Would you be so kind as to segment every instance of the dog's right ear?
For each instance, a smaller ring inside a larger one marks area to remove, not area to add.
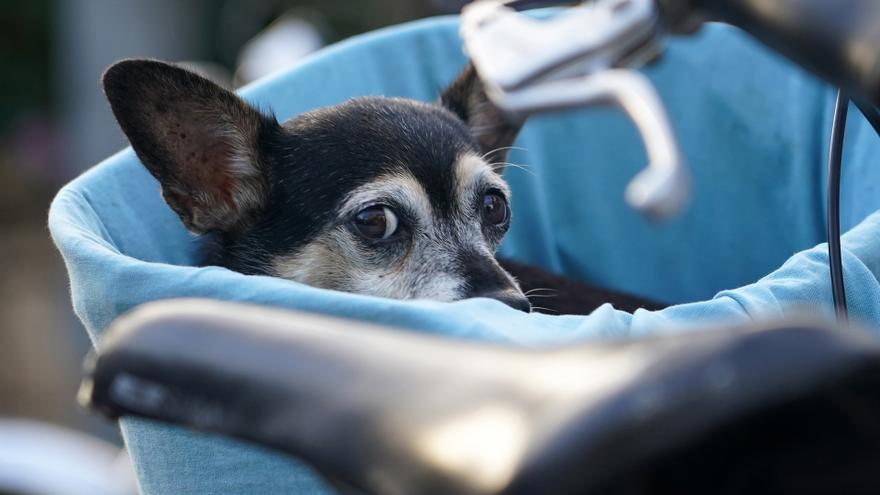
[[[166,63],[149,60],[124,60],[110,67],[103,76],[102,84],[115,116],[139,158],[161,185],[163,197],[191,231],[198,233],[213,231],[235,231],[245,226],[264,207],[268,191],[267,179],[260,151],[260,141],[272,127],[279,126],[274,118],[265,116],[229,91],[194,73]]]
[[[498,165],[503,165],[509,150],[522,126],[523,121],[507,116],[489,100],[482,83],[472,63],[468,63],[464,69],[442,94],[440,100],[441,105],[451,111],[466,123],[485,157]],[[500,171],[503,167],[495,167]]]

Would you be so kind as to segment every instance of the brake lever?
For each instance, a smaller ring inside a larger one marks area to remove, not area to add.
[[[467,52],[484,84],[488,96],[498,108],[510,115],[520,117],[552,110],[592,105],[616,105],[626,113],[639,131],[648,157],[648,166],[631,181],[626,190],[626,198],[629,204],[650,218],[658,219],[667,218],[679,212],[689,198],[690,182],[688,170],[663,105],[651,83],[642,74],[627,68],[640,65],[658,56],[661,31],[657,9],[653,0],[598,0],[588,5],[580,4],[548,19],[538,19],[521,14],[500,0],[481,0],[468,5],[462,10],[461,31]]]

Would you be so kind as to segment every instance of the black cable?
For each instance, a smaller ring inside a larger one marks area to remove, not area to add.
[[[840,188],[841,168],[844,137],[849,103],[849,99],[844,96],[842,91],[838,91],[833,120],[829,150],[827,192],[827,239],[832,288],[833,301],[837,318],[840,323],[846,323],[848,315],[844,284],[841,256],[840,233]]]
[[[504,2],[506,6],[519,11],[540,8],[581,3],[579,1],[571,0],[509,0]]]

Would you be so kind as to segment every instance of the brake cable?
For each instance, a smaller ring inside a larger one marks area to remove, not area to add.
[[[833,301],[836,316],[839,323],[846,324],[848,317],[848,312],[844,284],[841,253],[840,214],[840,189],[841,171],[844,137],[848,112],[849,100],[840,89],[837,94],[831,132],[828,161],[827,196],[827,242]]]

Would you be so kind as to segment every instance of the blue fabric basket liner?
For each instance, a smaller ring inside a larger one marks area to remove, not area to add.
[[[194,268],[198,244],[160,197],[158,185],[128,148],[109,158],[63,188],[51,206],[49,228],[69,270],[74,308],[94,342],[113,319],[143,302],[176,297],[206,297],[258,303],[362,319],[446,335],[522,345],[560,344],[594,338],[615,338],[754,319],[782,317],[808,307],[829,315],[831,299],[824,239],[825,162],[834,91],[733,28],[712,24],[696,36],[672,40],[661,62],[645,71],[665,102],[692,169],[694,192],[690,209],[670,223],[651,224],[623,203],[624,186],[647,161],[637,134],[627,119],[613,109],[590,109],[539,116],[526,125],[509,160],[528,165],[528,172],[512,167],[505,174],[513,189],[514,221],[501,253],[577,279],[677,304],[663,311],[628,314],[606,305],[588,316],[526,315],[486,298],[450,303],[423,301],[402,302],[328,291],[274,278],[241,275],[219,267]],[[283,119],[359,95],[390,95],[431,101],[465,64],[456,18],[438,18],[402,25],[355,38],[326,49],[293,68],[241,90],[243,97]],[[144,494],[226,493],[324,493],[328,489],[306,466],[268,451],[237,442],[144,421],[125,419],[120,424]],[[871,328],[880,328],[880,217],[871,214],[880,207],[878,139],[858,112],[851,112],[845,154],[843,188],[844,264],[851,313]]]

